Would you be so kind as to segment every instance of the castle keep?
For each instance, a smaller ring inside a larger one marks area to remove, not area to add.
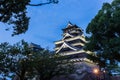
[[[62,35],[62,39],[58,41],[55,42],[55,50],[56,54],[60,54],[61,55],[66,56],[71,59],[75,61],[79,61],[86,60],[88,59],[86,58],[88,54],[87,52],[83,50],[84,46],[84,45],[86,42],[85,37],[83,33],[83,30],[79,27],[77,25],[73,25],[73,24],[69,22],[67,26],[65,27],[67,28],[62,29],[63,33]]]

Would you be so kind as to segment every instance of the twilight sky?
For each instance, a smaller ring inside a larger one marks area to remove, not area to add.
[[[103,3],[106,2],[110,2],[114,0],[59,0],[59,3],[57,4],[52,4],[36,7],[28,7],[28,16],[30,16],[31,17],[28,31],[24,34],[12,37],[11,38],[11,33],[10,31],[8,32],[4,30],[4,29],[9,26],[6,24],[0,23],[0,43],[3,42],[8,42],[12,44],[18,42],[22,39],[30,43],[32,42],[40,45],[45,48],[49,48],[49,49],[53,50],[54,46],[54,41],[61,39],[61,35],[62,33],[61,29],[66,27],[66,26],[69,20],[72,24],[75,24],[82,28],[84,31],[84,32],[86,36],[85,30],[88,24],[91,20],[97,13],[101,8]],[[32,3],[36,3],[40,0],[31,0],[34,2]]]

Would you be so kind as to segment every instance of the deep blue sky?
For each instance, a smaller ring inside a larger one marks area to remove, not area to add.
[[[45,48],[49,48],[49,49],[53,50],[54,46],[54,41],[61,39],[61,35],[62,33],[61,29],[66,27],[66,26],[68,22],[69,21],[73,22],[72,23],[77,25],[83,29],[86,36],[85,30],[88,24],[91,20],[97,13],[101,8],[103,3],[106,2],[110,2],[113,0],[59,0],[59,3],[57,4],[51,4],[38,7],[28,7],[28,16],[30,16],[31,17],[30,22],[29,28],[27,32],[24,34],[17,36],[11,37],[11,32],[7,32],[4,30],[6,26],[7,27],[9,26],[0,22],[0,43],[3,42],[10,42],[12,44],[17,42],[23,39],[26,41],[35,43],[40,45]],[[40,0],[31,0],[35,3]]]

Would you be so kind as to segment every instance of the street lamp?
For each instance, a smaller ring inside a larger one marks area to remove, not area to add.
[[[93,71],[93,73],[98,74],[99,74],[99,69],[98,68],[94,68]]]
[[[93,71],[93,72],[96,76],[98,79],[99,80],[100,80],[100,79],[99,75],[100,73],[98,68],[94,68]]]

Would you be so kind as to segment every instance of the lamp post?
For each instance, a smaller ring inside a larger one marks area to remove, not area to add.
[[[98,74],[99,73],[99,69],[95,68],[94,70],[93,68],[93,73]]]
[[[98,68],[94,68],[93,71],[93,73],[97,76],[97,80],[100,80],[100,72]]]

